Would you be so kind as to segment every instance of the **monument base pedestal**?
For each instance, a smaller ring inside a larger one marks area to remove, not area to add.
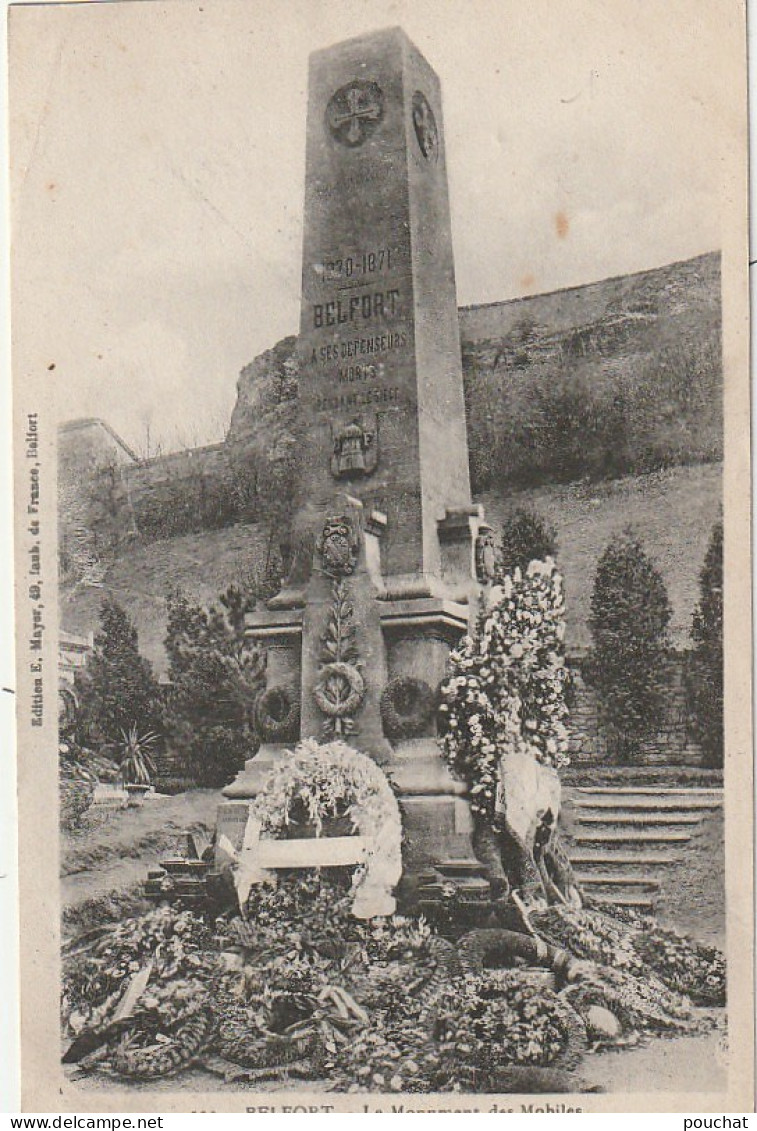
[[[229,800],[254,799],[261,791],[276,764],[280,761],[286,751],[293,744],[281,743],[267,743],[262,745],[253,757],[245,761],[245,765],[234,780],[222,790],[223,796]]]
[[[400,741],[393,749],[391,759],[384,768],[397,793],[403,816],[404,839],[403,860],[406,873],[418,873],[442,860],[459,859],[475,861],[471,839],[473,827],[464,784],[454,779],[442,758],[437,741],[432,736]]]

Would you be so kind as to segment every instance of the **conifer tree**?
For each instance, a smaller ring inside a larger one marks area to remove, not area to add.
[[[659,731],[664,709],[664,679],[671,607],[663,578],[632,531],[627,530],[612,539],[599,560],[591,601],[590,626],[594,641],[594,682],[599,694],[601,719],[612,754],[622,761],[634,758],[641,742]]]
[[[699,582],[700,598],[694,613],[691,633],[694,646],[688,685],[693,737],[700,743],[708,766],[718,767],[723,765],[723,694],[724,690],[723,669],[723,525],[721,520],[713,528]]]
[[[220,598],[221,607],[202,608],[177,590],[169,595],[166,649],[169,657],[171,686],[167,704],[166,727],[170,747],[181,757],[183,771],[199,785],[217,787],[228,783],[258,747],[251,719],[255,698],[264,685],[265,659],[264,654],[244,637],[244,616],[250,602],[239,589],[232,587]]]
[[[517,567],[525,574],[531,561],[544,561],[557,558],[557,532],[538,511],[529,507],[520,507],[511,513],[504,522],[501,536],[499,570],[502,577],[514,574]]]
[[[116,745],[135,725],[139,733],[160,732],[162,728],[160,690],[149,663],[139,652],[137,630],[126,612],[116,600],[108,596],[101,606],[99,631],[95,636],[93,649],[84,668],[76,673],[75,684],[77,703],[77,738],[85,745]]]

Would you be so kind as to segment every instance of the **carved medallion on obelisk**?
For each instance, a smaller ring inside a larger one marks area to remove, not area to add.
[[[326,111],[326,122],[331,135],[338,141],[351,148],[361,145],[380,122],[383,115],[383,93],[376,82],[356,80],[336,90],[330,99]]]

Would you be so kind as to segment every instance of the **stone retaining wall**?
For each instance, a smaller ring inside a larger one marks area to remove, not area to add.
[[[699,766],[704,763],[700,746],[691,739],[689,732],[689,713],[686,698],[685,674],[688,654],[682,650],[669,654],[665,679],[667,688],[666,708],[662,726],[656,735],[641,744],[637,761],[643,765],[672,765]],[[573,678],[573,697],[569,724],[571,732],[571,757],[573,765],[593,766],[608,761],[608,746],[600,725],[597,693],[591,682],[590,656],[569,657],[569,665]]]

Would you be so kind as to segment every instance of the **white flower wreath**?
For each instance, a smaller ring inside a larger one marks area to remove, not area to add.
[[[565,627],[562,579],[551,558],[543,562],[532,561],[524,575],[517,567],[512,576],[505,576],[501,586],[492,586],[473,635],[465,637],[450,657],[450,673],[442,688],[441,716],[447,721],[442,741],[443,754],[455,773],[468,783],[471,809],[482,817],[491,818],[496,809],[502,759],[531,758],[544,767],[558,770],[569,763],[568,709],[565,694],[568,678],[563,645]]]
[[[357,867],[353,879],[353,914],[359,918],[392,915],[397,905],[392,893],[402,874],[401,842],[402,834],[401,818],[397,801],[383,772],[371,758],[339,741],[320,744],[313,739],[305,739],[276,765],[261,792],[251,805],[245,839],[246,853],[250,858],[247,872],[255,881],[263,877],[255,870],[255,846],[259,839],[275,839],[289,823],[292,805],[301,804],[320,836],[324,819],[337,815],[340,805],[348,804],[346,814],[367,846],[365,862]]]

